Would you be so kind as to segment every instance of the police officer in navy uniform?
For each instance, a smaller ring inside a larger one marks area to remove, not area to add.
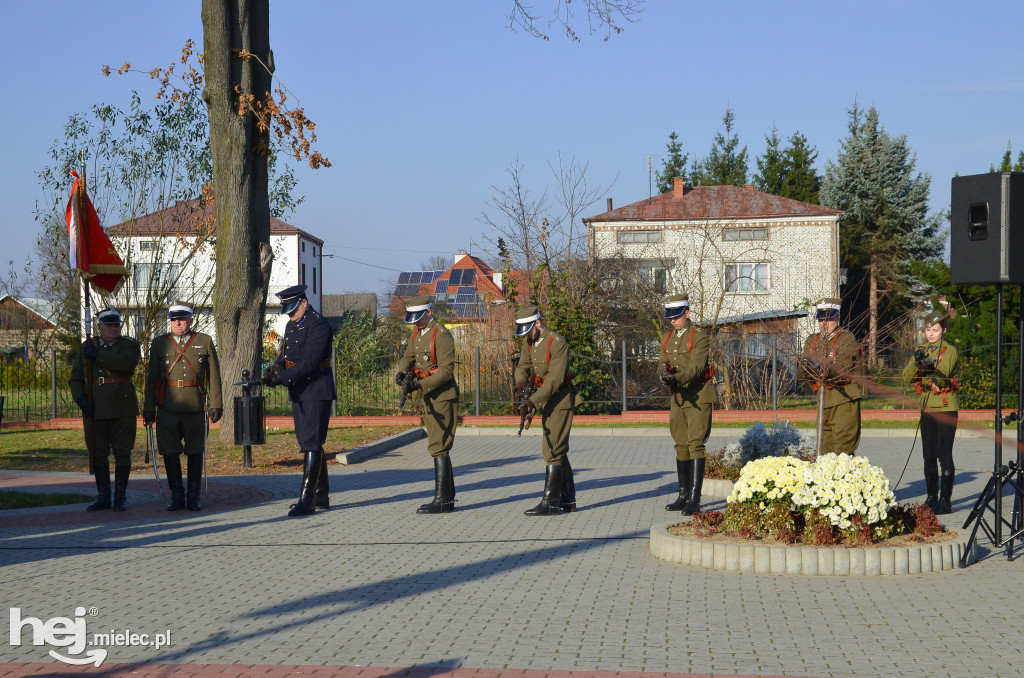
[[[289,316],[282,342],[282,348],[277,360],[264,372],[263,383],[269,386],[287,385],[292,406],[296,438],[304,457],[304,469],[299,501],[290,508],[288,516],[300,516],[314,513],[317,508],[329,509],[329,488],[324,445],[327,435],[332,401],[336,399],[335,379],[331,366],[332,344],[332,331],[328,321],[308,304],[305,285],[297,285],[276,293],[281,302],[281,312]]]
[[[417,296],[406,301],[405,323],[417,326],[398,365],[399,369],[395,378],[396,384],[403,385],[408,381],[410,391],[420,390],[423,394],[424,410],[423,422],[428,436],[428,451],[434,461],[435,491],[433,500],[417,509],[418,514],[450,513],[454,508],[455,490],[452,464],[449,453],[453,447],[459,398],[459,391],[455,378],[455,356],[454,339],[448,328],[437,322],[432,313],[430,296]]]
[[[97,501],[87,507],[88,511],[111,509],[118,511],[126,511],[126,492],[131,469],[131,452],[135,443],[137,428],[138,402],[132,376],[141,358],[140,344],[132,338],[121,336],[122,317],[116,308],[106,308],[97,315],[99,336],[82,344],[71,370],[69,384],[72,395],[86,417],[93,419],[94,471],[98,494]],[[114,457],[115,480],[113,498],[111,494],[108,457],[111,453]],[[87,383],[92,380],[92,403],[87,397]],[[92,372],[87,371],[91,360]]]

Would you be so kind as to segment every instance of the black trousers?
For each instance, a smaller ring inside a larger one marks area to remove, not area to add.
[[[957,426],[958,412],[954,411],[944,412],[934,412],[924,411],[921,416],[920,423],[924,469],[926,476],[930,473],[938,475],[937,461],[943,473],[951,473],[955,471],[952,451]]]
[[[312,401],[292,402],[292,408],[296,439],[301,451],[312,451],[322,449],[327,436],[332,400],[313,400]]]

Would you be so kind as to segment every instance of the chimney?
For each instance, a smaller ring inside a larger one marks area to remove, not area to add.
[[[673,197],[683,197],[685,193],[685,181],[684,177],[680,176],[673,177]]]
[[[505,291],[503,285],[503,272],[494,272],[492,275],[492,279],[495,284],[503,295]]]
[[[608,198],[607,199],[607,211],[609,212],[613,210],[613,201],[611,197],[610,197]]]
[[[453,261],[453,265],[468,255],[465,251],[459,251],[454,254]]]

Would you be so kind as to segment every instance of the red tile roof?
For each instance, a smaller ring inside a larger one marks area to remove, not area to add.
[[[681,191],[678,186],[673,190],[648,199],[584,219],[583,222],[606,222],[640,220],[687,220],[829,216],[841,215],[842,211],[761,192],[750,186],[709,186],[687,187]]]
[[[174,206],[136,218],[134,221],[117,224],[107,228],[108,233],[120,236],[147,236],[174,235],[194,233],[203,222],[212,215],[212,205],[200,204],[199,199],[177,202]],[[322,240],[277,218],[271,217],[270,232],[274,235],[299,235],[319,245],[324,245]]]

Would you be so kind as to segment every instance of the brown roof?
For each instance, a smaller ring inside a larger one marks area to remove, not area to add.
[[[641,220],[661,220],[670,221],[720,219],[831,216],[841,215],[842,211],[757,191],[751,186],[733,186],[729,185],[689,187],[681,188],[678,184],[672,191],[585,219],[584,222],[607,222]]]
[[[172,207],[139,217],[132,221],[117,224],[107,228],[108,233],[121,236],[155,236],[194,233],[202,223],[212,216],[212,206],[208,204],[201,204],[198,199],[178,202]],[[319,245],[323,245],[323,241],[312,235],[274,217],[271,217],[270,232],[275,235],[299,235],[308,239]]]

